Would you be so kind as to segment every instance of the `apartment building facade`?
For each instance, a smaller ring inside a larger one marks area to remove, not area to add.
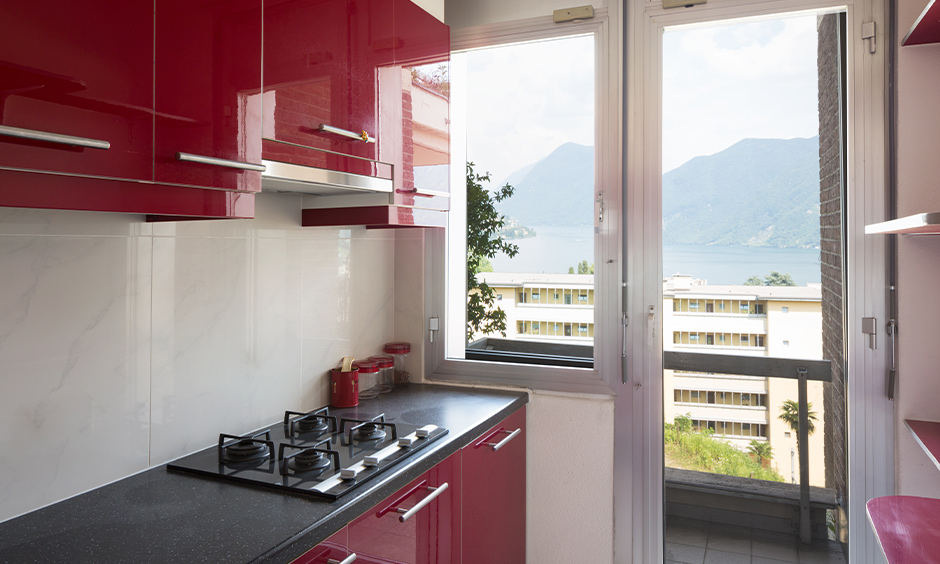
[[[795,287],[772,286],[712,285],[680,275],[663,281],[663,350],[804,359],[822,359],[821,291],[819,285]],[[714,435],[746,452],[752,440],[769,443],[773,454],[769,464],[787,481],[798,480],[799,468],[796,433],[779,416],[785,400],[799,400],[796,380],[664,370],[664,419],[672,424],[676,416],[688,414],[697,430],[710,429]],[[497,306],[507,314],[506,339],[531,342],[591,345],[594,337],[594,292],[592,275],[487,273],[477,275],[497,292]],[[809,382],[808,399],[816,415],[815,432],[809,437],[810,481],[813,486],[825,486],[823,383]],[[498,334],[475,337],[502,338]]]
[[[710,285],[685,277],[677,276],[664,281],[663,326],[664,349],[672,351],[817,360],[822,358],[821,290],[818,285],[796,287],[774,286]],[[752,440],[769,443],[772,449],[771,465],[786,480],[798,480],[799,468],[796,434],[780,416],[784,401],[798,401],[797,380],[721,374],[710,374],[664,370],[664,414],[666,422],[672,423],[676,416],[688,414],[695,430],[709,429],[718,437],[746,451]],[[809,437],[810,481],[813,486],[825,486],[823,388],[822,382],[809,382],[808,399],[816,415],[815,432]]]

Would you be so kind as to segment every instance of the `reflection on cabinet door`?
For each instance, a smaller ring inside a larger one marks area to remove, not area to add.
[[[263,123],[264,155],[266,159],[345,172],[390,178],[392,167],[378,163],[377,142],[382,134],[377,130],[376,74],[375,59],[362,51],[370,33],[367,19],[372,8],[381,11],[388,2],[370,2],[366,9],[354,0],[309,0],[305,2],[291,2],[283,0],[264,0],[264,118]],[[381,24],[391,26],[390,16]]]
[[[525,505],[525,454],[526,448],[525,425],[525,408],[522,408],[462,450],[464,498],[463,509],[463,561],[467,563],[485,562],[489,564],[513,564],[525,561],[526,510]]]
[[[155,101],[155,180],[163,182],[246,191],[259,191],[261,180],[261,44],[262,23],[261,0],[238,0],[220,3],[196,3],[186,0],[156,0]]]
[[[388,498],[369,512],[349,524],[348,545],[350,551],[357,553],[357,562],[394,562],[400,564],[458,564],[460,560],[460,466],[458,453],[450,457]]]
[[[0,127],[0,166],[15,168],[142,180],[152,180],[153,6],[145,2],[129,2],[48,0],[43,2],[6,2],[0,20]]]

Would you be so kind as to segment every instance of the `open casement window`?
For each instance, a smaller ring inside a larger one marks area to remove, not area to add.
[[[622,354],[621,305],[621,194],[619,48],[612,47],[607,9],[597,9],[592,19],[557,24],[547,17],[452,31],[451,90],[452,177],[449,222],[445,234],[433,234],[428,261],[435,262],[435,252],[446,255],[445,296],[428,310],[444,312],[443,337],[432,343],[427,359],[430,379],[503,384],[556,390],[610,393],[610,382],[620,379]],[[468,252],[474,257],[471,236],[481,225],[469,210],[479,209],[480,193],[468,185],[471,162],[473,183],[482,185],[491,200],[506,183],[514,187],[513,195],[492,204],[506,223],[500,237],[519,250],[514,256],[501,252],[482,261],[486,268],[473,272],[477,286],[468,285]],[[501,310],[505,329],[468,324],[477,317],[468,311],[468,303],[484,282],[495,297],[485,311]],[[478,177],[489,173],[489,182]]]

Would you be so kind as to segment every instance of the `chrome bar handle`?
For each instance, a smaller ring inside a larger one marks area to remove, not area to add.
[[[402,508],[397,508],[396,511],[401,514],[399,517],[399,522],[405,522],[411,517],[448,489],[449,485],[446,481],[437,487],[428,487],[427,490],[433,492],[410,509],[406,510]]]
[[[175,157],[180,161],[187,162],[191,162],[210,165],[251,171],[264,172],[267,168],[262,164],[257,164],[218,158],[186,153],[178,152]]]
[[[521,428],[518,428],[514,431],[510,432],[504,430],[499,432],[507,432],[510,434],[498,443],[485,443],[486,446],[491,446],[494,452],[499,450],[518,435],[521,433]]]
[[[368,143],[375,143],[376,139],[363,130],[361,133],[357,133],[325,124],[320,123],[318,130],[322,133],[329,133]]]
[[[0,125],[0,135],[6,136],[47,142],[65,145],[82,147],[106,150],[110,149],[110,142],[108,141],[67,135],[35,130]]]
[[[341,561],[333,559],[328,559],[326,564],[352,564],[357,558],[357,553],[352,553]]]

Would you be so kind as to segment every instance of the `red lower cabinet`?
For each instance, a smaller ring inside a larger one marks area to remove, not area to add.
[[[294,564],[416,564],[524,564],[526,557],[525,457],[526,447],[524,407],[457,452],[350,523],[344,528],[291,563]]]
[[[349,550],[357,554],[356,562],[374,564],[395,562],[401,564],[456,564],[460,562],[460,525],[461,479],[460,456],[458,452],[442,462],[348,525]]]
[[[349,558],[349,553],[347,549],[347,538],[348,532],[346,527],[345,527],[295,560],[290,564],[338,564]]]
[[[522,408],[482,435],[462,450],[463,502],[462,526],[463,530],[462,550],[463,564],[517,564],[526,562],[526,480],[525,475],[526,451],[525,408]]]

